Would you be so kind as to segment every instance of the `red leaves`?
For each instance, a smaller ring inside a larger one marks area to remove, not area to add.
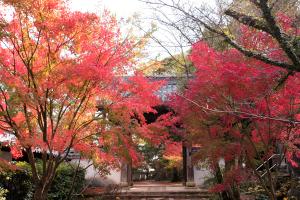
[[[238,183],[242,180],[238,176],[242,171],[228,170],[228,166],[234,162],[237,167],[241,167],[243,162],[252,162],[256,160],[264,161],[276,152],[275,146],[280,143],[283,147],[283,151],[289,152],[286,156],[293,166],[298,166],[295,158],[299,153],[299,127],[298,122],[300,105],[299,93],[299,73],[289,76],[285,82],[278,87],[279,81],[288,73],[281,68],[266,64],[255,59],[246,57],[235,49],[227,49],[223,51],[217,51],[201,41],[193,45],[190,58],[196,69],[193,79],[188,84],[183,94],[184,98],[177,96],[172,104],[177,113],[179,113],[187,133],[187,138],[195,144],[202,146],[203,160],[210,162],[213,169],[220,159],[224,159],[227,166],[224,174],[228,179],[224,178],[224,184],[217,185],[211,190],[219,192],[228,189],[234,182]],[[288,59],[274,39],[269,34],[241,25],[239,41],[245,48],[261,52],[275,60],[288,62]],[[281,13],[277,19],[286,32],[295,36],[300,34],[296,27],[292,27],[293,20]],[[297,120],[297,124],[293,124],[292,120]]]
[[[245,181],[246,177],[242,177],[240,170],[241,169],[233,169],[228,172],[227,173],[223,178],[224,178],[223,183],[216,184],[210,188],[210,192],[217,193],[218,193],[232,189],[231,188],[231,186],[235,186],[240,184],[243,181]]]
[[[279,24],[283,29],[286,32],[293,35],[299,35],[299,29],[296,24],[298,22],[296,20],[291,17],[290,17],[284,13],[280,12],[278,13],[277,14],[276,18]]]
[[[223,184],[215,184],[214,186],[210,188],[210,192],[217,193],[219,193],[227,190],[230,188],[225,187],[227,186]]]
[[[0,58],[0,83],[3,90],[0,94],[0,129],[10,132],[16,136],[16,143],[12,146],[12,151],[15,157],[21,156],[20,150],[26,148],[38,149],[51,155],[63,155],[72,147],[84,156],[89,157],[100,163],[119,163],[119,159],[130,158],[134,163],[138,163],[140,156],[135,152],[137,143],[141,139],[158,144],[167,137],[163,121],[168,118],[159,119],[157,123],[146,124],[144,113],[157,112],[152,108],[161,102],[155,93],[163,84],[159,82],[150,83],[142,74],[136,73],[130,77],[124,77],[129,72],[134,72],[135,53],[138,49],[134,37],[130,35],[125,39],[120,32],[119,22],[107,10],[100,16],[93,14],[69,11],[64,1],[44,0],[39,1],[27,0],[14,1],[8,0],[4,2],[15,8],[12,18],[2,30],[7,33],[1,37]],[[101,107],[101,112],[96,110]]]
[[[182,155],[182,142],[176,142],[166,141],[165,146],[165,150],[164,155],[170,157],[174,156],[181,157]]]
[[[299,163],[296,162],[293,158],[294,154],[291,152],[287,152],[285,156],[286,156],[286,158],[291,165],[296,168],[297,167],[299,167]]]
[[[15,145],[11,146],[11,153],[14,159],[17,159],[23,156],[21,148],[19,145]]]

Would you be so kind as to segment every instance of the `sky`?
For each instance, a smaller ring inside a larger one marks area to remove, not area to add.
[[[126,19],[136,14],[143,20],[142,27],[145,30],[149,30],[150,25],[153,20],[150,19],[153,17],[153,11],[144,3],[138,0],[70,0],[70,9],[75,10],[86,12],[93,12],[100,13],[104,8],[109,10],[119,18]],[[169,55],[160,45],[153,41],[152,41],[147,49],[150,53],[150,59],[159,57],[163,58],[164,57],[168,57]],[[163,31],[162,28],[158,28],[158,30],[154,33],[157,38],[162,41],[165,38],[171,38],[169,34]],[[190,1],[194,4],[198,5],[203,4],[207,5],[212,6],[215,0],[181,0],[184,1]],[[176,53],[177,50],[171,49],[170,51]]]
[[[102,11],[104,10],[102,9],[107,9],[118,18],[121,19],[127,19],[132,16],[136,14],[138,15],[142,15],[144,17],[148,16],[149,18],[152,14],[152,11],[148,8],[147,10],[146,5],[146,4],[138,0],[70,0],[70,6],[71,10],[76,10],[86,12],[93,12],[98,13]],[[154,57],[156,57],[157,53],[158,51],[159,53],[160,54],[164,54],[163,50],[158,47],[158,48],[152,47],[156,45],[152,43],[152,46],[150,50],[149,49],[150,53]],[[145,30],[149,28],[151,21],[143,22]],[[140,32],[136,34],[138,35],[143,33],[141,32]]]
[[[85,11],[96,12],[104,8],[108,9],[109,10],[118,17],[123,18],[127,18],[131,16],[135,13],[141,12],[139,13],[141,13],[145,11],[145,5],[141,2],[137,0],[71,0],[71,8],[75,10]]]
[[[147,6],[142,2],[138,0],[70,0],[71,2],[71,8],[75,10],[94,12],[101,9],[106,8],[108,9],[119,17],[126,18],[131,16],[136,13],[149,15],[151,14],[151,10],[147,8]],[[190,0],[190,1],[199,5],[200,4],[212,5],[214,4],[214,0]]]

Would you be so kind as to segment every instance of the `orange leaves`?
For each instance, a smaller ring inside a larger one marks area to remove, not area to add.
[[[136,147],[140,140],[146,140],[158,144],[168,137],[164,122],[168,117],[162,118],[156,123],[147,124],[144,114],[157,111],[153,107],[161,103],[155,93],[164,84],[160,82],[149,82],[142,74],[136,73],[130,77],[123,77],[130,72],[135,72],[134,65],[136,42],[131,35],[124,39],[120,31],[119,22],[107,10],[100,16],[93,14],[69,11],[64,1],[50,0],[23,0],[19,1],[7,0],[6,3],[14,8],[14,13],[11,21],[8,21],[3,31],[7,33],[0,39],[3,45],[0,45],[0,82],[5,94],[0,94],[1,104],[4,109],[0,116],[1,123],[0,129],[6,126],[17,138],[13,152],[16,157],[21,156],[19,150],[26,148],[37,149],[55,156],[64,154],[72,147],[84,156],[91,158],[100,163],[118,163],[118,159],[130,159],[137,164],[141,158],[136,151]],[[1,101],[5,95],[9,98],[7,102]]]
[[[164,156],[172,158],[172,157],[176,158],[174,157],[182,157],[182,142],[177,142],[165,141],[167,142],[165,148]]]

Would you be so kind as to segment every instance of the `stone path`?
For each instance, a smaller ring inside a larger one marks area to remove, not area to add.
[[[188,188],[182,185],[182,183],[159,182],[138,182],[140,183],[135,183],[132,187],[125,189],[123,189],[119,199],[142,200],[181,200],[208,199],[209,195],[207,191],[207,190],[202,189],[198,188]]]
[[[132,187],[123,189],[122,192],[130,192],[134,193],[141,192],[139,193],[146,192],[200,192],[203,190],[199,188],[188,188],[182,185],[182,183],[178,183],[162,182],[141,182],[139,183],[135,183]]]
[[[197,200],[208,200],[210,195],[205,189],[197,188],[188,188],[182,185],[182,183],[159,182],[148,181],[146,182],[141,182],[135,183],[132,187],[124,188],[119,193],[114,195],[114,197],[110,196],[107,196],[103,199],[116,200]]]

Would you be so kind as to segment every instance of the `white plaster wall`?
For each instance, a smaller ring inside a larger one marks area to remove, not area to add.
[[[121,173],[120,170],[111,170],[109,175],[103,176],[99,175],[99,174],[93,165],[86,169],[86,173],[85,178],[88,184],[92,186],[105,186],[113,184],[120,184],[121,177]],[[80,164],[82,167],[86,167],[92,163],[87,160],[83,159],[80,160]],[[73,161],[71,162],[78,163],[78,160],[71,160]]]
[[[196,186],[201,186],[199,187],[203,186],[204,181],[207,179],[212,177],[213,176],[209,170],[205,167],[200,165],[198,166],[194,166],[194,179]],[[222,169],[223,167],[224,169],[225,163],[224,159],[220,159],[219,161],[219,165]]]
[[[206,168],[205,168],[194,166],[194,179],[196,186],[201,186],[199,187],[203,186],[204,181],[208,178],[212,176],[211,175],[210,171]]]

